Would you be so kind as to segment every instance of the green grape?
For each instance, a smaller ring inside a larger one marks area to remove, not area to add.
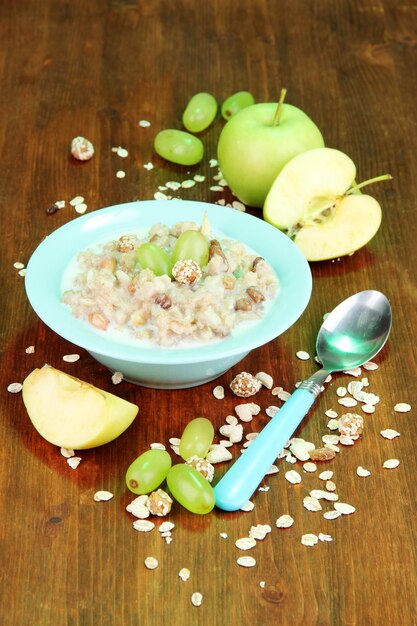
[[[157,488],[165,479],[172,465],[171,457],[167,451],[158,449],[151,449],[140,455],[128,468],[125,479],[127,487],[134,493],[140,495],[149,493]]]
[[[172,262],[169,254],[160,247],[158,245],[147,242],[140,246],[137,251],[137,257],[142,268],[147,268],[153,271],[156,276],[165,275],[163,274],[171,275]]]
[[[255,101],[251,93],[247,91],[240,91],[228,97],[223,103],[221,109],[221,113],[224,119],[228,120],[241,110],[249,106],[253,105]]]
[[[202,268],[207,265],[209,257],[209,243],[207,239],[200,231],[194,230],[186,230],[178,238],[174,246],[172,254],[172,261],[173,265],[180,260],[192,259]]]
[[[191,466],[186,464],[175,464],[169,471],[167,477],[167,485],[172,495],[178,502],[192,513],[201,514],[209,513],[213,509],[215,502],[214,491],[211,485],[198,470]]]
[[[204,146],[200,139],[187,132],[175,129],[166,129],[159,132],[156,136],[154,142],[154,147],[157,154],[169,161],[182,165],[194,165],[201,161],[204,154]]]
[[[185,128],[190,132],[197,133],[206,129],[213,121],[217,112],[217,103],[215,99],[211,94],[205,92],[201,92],[196,94],[191,98],[184,111],[182,119]]]
[[[199,417],[190,421],[185,428],[180,439],[179,450],[181,457],[186,460],[193,456],[197,456],[200,458],[205,458],[214,438],[214,429],[212,424],[207,418]]]

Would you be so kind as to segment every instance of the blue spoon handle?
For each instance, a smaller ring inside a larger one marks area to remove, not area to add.
[[[220,508],[227,511],[234,511],[240,509],[250,498],[279,454],[298,426],[312,405],[317,394],[305,388],[298,388],[290,397],[256,438],[252,442],[214,488],[216,505]]]

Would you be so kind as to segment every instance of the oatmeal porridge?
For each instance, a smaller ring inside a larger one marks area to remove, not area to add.
[[[224,338],[246,323],[255,322],[264,316],[269,304],[276,297],[279,286],[278,278],[270,265],[241,242],[227,238],[219,233],[211,234],[209,225],[203,222],[201,229],[195,222],[179,222],[172,226],[156,224],[145,232],[128,233],[110,241],[102,242],[83,251],[71,262],[64,275],[62,302],[69,307],[73,315],[94,327],[98,331],[136,341],[156,344],[164,347],[204,343]]]

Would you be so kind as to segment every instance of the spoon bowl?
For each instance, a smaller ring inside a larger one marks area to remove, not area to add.
[[[214,489],[217,507],[229,511],[238,510],[248,501],[271,466],[304,417],[323,388],[323,384],[330,373],[352,369],[360,366],[374,357],[384,345],[390,333],[392,316],[389,302],[383,293],[372,290],[366,290],[353,295],[342,302],[325,318],[317,337],[316,348],[317,356],[323,367],[309,378],[302,382],[299,386],[247,449],[226,473]]]

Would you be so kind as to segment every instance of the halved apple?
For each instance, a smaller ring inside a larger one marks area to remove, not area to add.
[[[41,369],[35,369],[24,379],[22,392],[23,400],[32,423],[41,436],[51,443],[61,447],[73,449],[86,449],[106,444],[119,436],[132,423],[138,412],[137,406],[108,392],[97,388],[48,365],[44,365]]]
[[[356,168],[350,157],[338,150],[324,147],[307,151],[298,155],[286,164],[275,180],[267,196],[264,206],[264,219],[287,233],[299,247],[310,262],[330,259],[350,254],[367,244],[376,233],[381,223],[382,214],[380,204],[372,197],[361,193],[359,188],[365,184],[355,185]],[[390,178],[387,174],[374,180]]]

